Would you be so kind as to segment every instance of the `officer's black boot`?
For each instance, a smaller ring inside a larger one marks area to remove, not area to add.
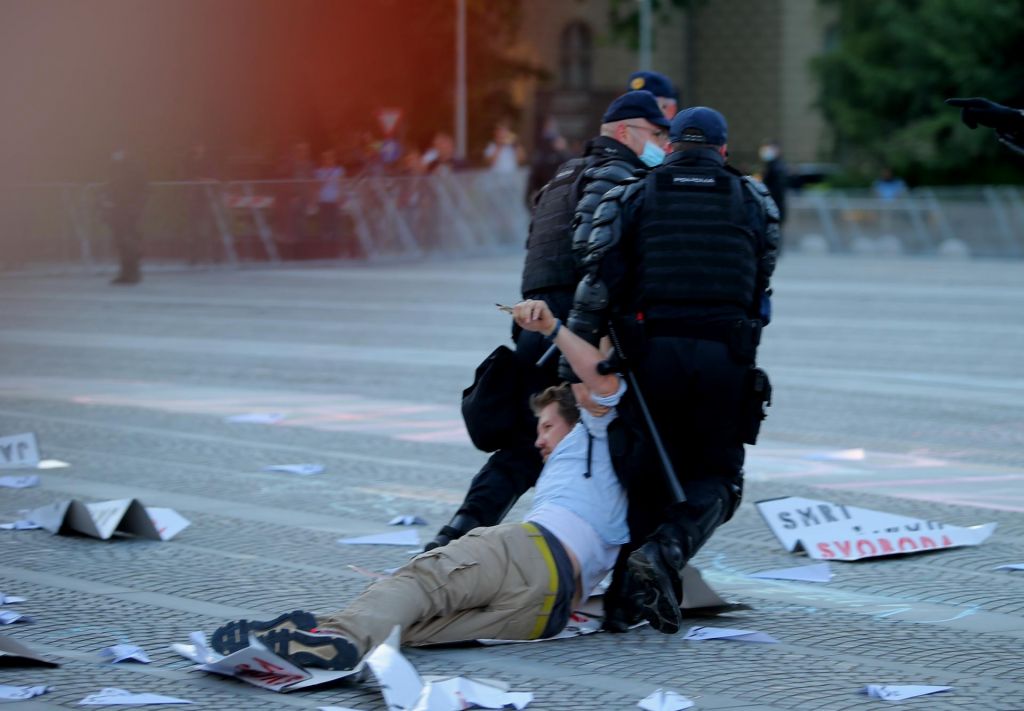
[[[614,633],[623,633],[644,619],[643,612],[638,602],[637,585],[632,576],[623,565],[622,571],[616,570],[611,585],[604,595],[604,619],[602,625],[603,630]]]
[[[465,514],[456,514],[448,525],[443,526],[434,538],[424,545],[424,552],[429,551],[441,546],[447,545],[451,540],[455,540],[474,528],[480,526],[480,522],[472,516]]]
[[[633,600],[643,618],[647,620],[655,630],[666,634],[674,634],[679,631],[682,621],[681,606],[682,588],[678,572],[686,562],[678,544],[665,535],[665,525],[643,545],[628,557],[628,573],[631,578]]]

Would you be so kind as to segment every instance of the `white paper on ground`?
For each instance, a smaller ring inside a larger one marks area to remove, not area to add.
[[[659,689],[639,702],[637,706],[648,711],[680,711],[694,707],[694,702],[688,698],[670,690]]]
[[[271,412],[269,413],[249,413],[236,415],[225,418],[225,421],[231,423],[246,423],[273,424],[282,421],[287,417],[286,413]]]
[[[148,664],[151,660],[142,648],[132,644],[125,643],[111,646],[103,649],[98,653],[100,657],[114,663],[130,660]]]
[[[513,644],[533,644],[581,636],[601,632],[601,620],[598,616],[575,610],[571,615],[566,627],[558,634],[540,639],[520,640],[490,639],[479,639],[474,641],[486,646],[495,646]]]
[[[265,467],[263,471],[288,473],[303,476],[313,475],[322,473],[325,469],[324,465],[313,463],[305,463],[301,464],[293,464],[273,465]]]
[[[389,711],[403,711],[417,704],[424,686],[420,677],[413,666],[399,651],[400,641],[400,628],[395,626],[386,640],[368,654],[365,662],[377,680]]]
[[[7,595],[1,592],[0,593],[0,605],[5,604],[13,604],[27,601],[26,598],[17,596]]]
[[[48,686],[22,686],[0,685],[0,699],[11,700],[22,700],[29,699],[44,694],[52,688]]]
[[[952,690],[955,687],[947,686],[905,685],[878,685],[868,684],[861,692],[871,697],[891,701],[898,701],[915,697]]]
[[[90,695],[80,701],[78,705],[137,705],[160,704],[191,704],[193,701],[151,693],[137,693],[117,688],[105,688],[100,691]]]
[[[699,626],[693,626],[684,637],[684,640],[691,640],[700,641],[716,639],[721,639],[732,641],[767,643],[779,643],[776,639],[765,633],[756,631],[724,628],[715,628]]]
[[[38,444],[34,433],[22,433],[8,436],[0,437],[0,469],[36,468],[40,460]]]
[[[190,525],[190,521],[171,508],[155,507],[145,507],[145,510],[161,540],[166,541],[171,539],[183,530]]]
[[[226,656],[222,656],[210,648],[203,632],[196,631],[190,634],[190,644],[175,643],[170,646],[172,650],[198,664],[197,669],[236,678],[268,690],[284,692],[318,685],[361,673],[365,666],[361,663],[349,671],[331,671],[316,669],[309,670],[298,667],[272,653],[254,639],[250,639],[250,646]]]
[[[388,522],[388,525],[427,525],[427,521],[418,515],[401,515],[395,517]]]
[[[749,574],[747,577],[765,579],[777,579],[810,582],[828,582],[833,576],[828,562],[805,566],[801,566],[770,570]]]
[[[819,560],[835,559],[848,561],[929,550],[978,545],[985,541],[996,529],[995,522],[966,528],[894,514],[802,497],[784,497],[756,502],[758,510],[774,534],[788,551],[805,551],[811,558]]]
[[[12,611],[4,610],[0,610],[0,624],[5,625],[17,623],[31,623],[33,618]]]
[[[416,546],[420,545],[420,541],[418,531],[414,529],[402,530],[364,536],[338,539],[338,544],[353,545],[385,545],[408,546]]]
[[[40,479],[38,475],[25,475],[21,476],[6,476],[0,477],[0,487],[13,488],[17,489],[34,487],[39,485]]]
[[[1007,564],[1001,565],[996,567],[995,570],[1024,570],[1024,563],[1018,563],[1016,564]]]
[[[23,519],[23,520],[0,524],[0,529],[7,530],[36,530],[41,529],[44,527],[35,522]]]
[[[35,469],[44,470],[63,468],[69,467],[70,464],[61,460],[55,459],[46,459],[38,462]]]
[[[416,704],[410,711],[460,711],[467,708],[502,709],[511,706],[518,710],[525,708],[534,698],[531,692],[513,692],[479,681],[462,677],[454,677],[446,679],[428,682],[423,688]]]

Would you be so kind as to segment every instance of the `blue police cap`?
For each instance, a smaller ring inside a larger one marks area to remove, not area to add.
[[[602,118],[602,123],[606,123],[633,118],[642,118],[660,127],[668,129],[670,125],[659,108],[654,94],[645,90],[627,92],[614,100],[609,106]]]
[[[687,108],[676,114],[672,121],[669,136],[670,142],[686,142],[703,143],[720,146],[727,143],[727,124],[723,115],[712,108],[701,106]]]
[[[651,71],[638,71],[630,75],[628,82],[628,88],[631,90],[646,90],[651,92],[657,97],[676,99],[677,97],[675,89],[672,83],[665,75]]]

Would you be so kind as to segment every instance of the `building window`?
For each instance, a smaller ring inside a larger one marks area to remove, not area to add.
[[[577,21],[567,25],[561,34],[560,43],[560,75],[562,89],[587,90],[591,87],[592,48],[592,35],[590,29],[585,23]]]

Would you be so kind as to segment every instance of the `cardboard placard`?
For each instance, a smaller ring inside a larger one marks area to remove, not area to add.
[[[0,666],[6,667],[11,666],[33,666],[60,667],[58,663],[44,659],[22,643],[11,637],[0,635]]]
[[[40,459],[38,443],[34,433],[24,433],[0,437],[0,469],[13,469],[36,468]]]
[[[76,500],[65,500],[30,511],[26,517],[54,534],[75,532],[107,541],[115,532],[128,533],[155,540],[168,541],[189,525],[189,521],[172,509],[160,508],[149,509],[136,499],[123,499],[98,502],[86,503]]]
[[[758,510],[774,534],[789,552],[804,551],[813,559],[847,561],[982,544],[994,531],[996,523],[967,527],[954,526],[932,521],[801,497],[785,497],[755,502]]]

